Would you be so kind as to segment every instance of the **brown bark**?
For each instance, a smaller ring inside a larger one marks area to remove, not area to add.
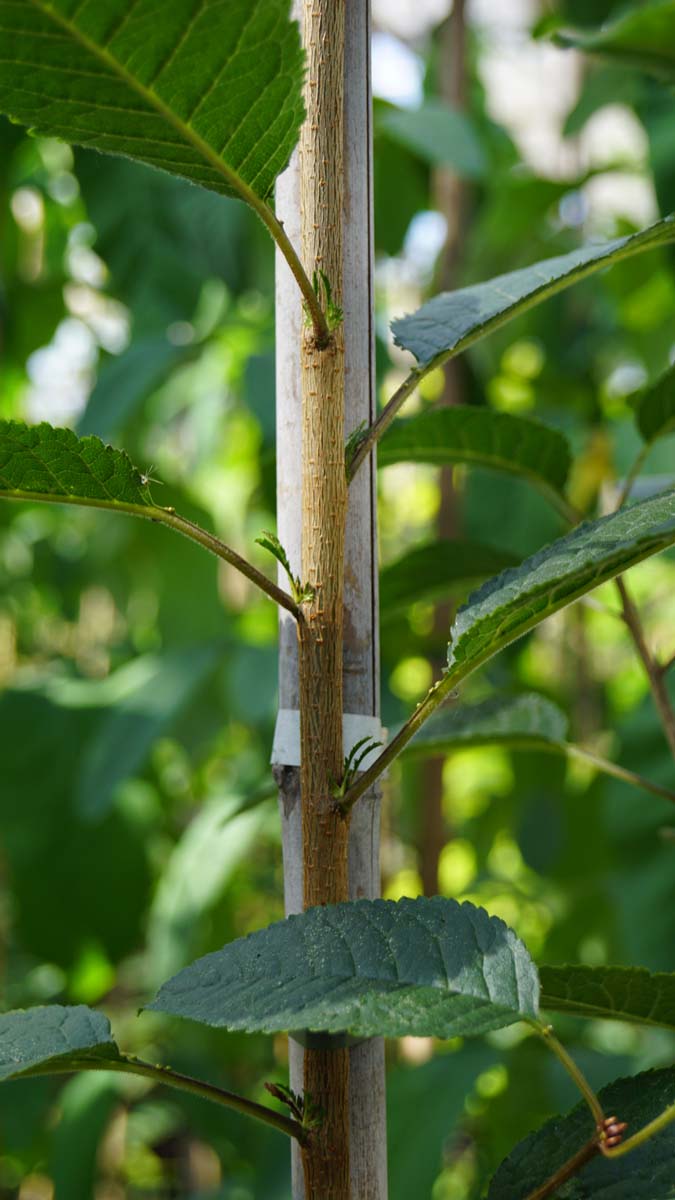
[[[301,781],[304,897],[305,907],[348,900],[348,822],[337,813],[331,785],[341,777],[343,760],[342,735],[343,690],[342,675],[344,557],[347,492],[344,457],[344,392],[345,374],[343,329],[337,326],[327,347],[317,345],[312,330],[306,330],[302,350],[303,489],[302,576],[315,590],[314,600],[305,607],[305,620],[299,625],[299,690],[301,721]],[[308,0],[303,7],[304,42],[307,54],[306,117],[300,140],[302,255],[306,270],[328,280],[334,302],[341,305],[343,261],[344,0]],[[306,1050],[304,1077],[304,1091],[323,1112],[323,1121],[303,1154],[306,1200],[350,1200],[349,1133],[349,1056],[346,1050]]]

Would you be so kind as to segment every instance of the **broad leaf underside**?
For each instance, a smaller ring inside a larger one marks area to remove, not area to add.
[[[558,746],[566,740],[568,729],[567,716],[558,706],[546,698],[535,693],[525,693],[521,695],[492,698],[477,704],[443,708],[427,721],[408,746],[405,753],[414,754],[446,753],[454,749],[489,743],[519,744],[535,747],[542,744]]]
[[[304,114],[302,96],[303,60],[297,25],[289,21],[289,0],[172,0],[164,5],[151,0],[0,0],[2,55],[0,62],[0,111],[48,136],[140,160],[224,194],[266,197],[294,148]]]
[[[597,245],[588,246],[497,277],[489,281],[434,297],[413,314],[394,320],[392,327],[396,344],[412,352],[422,366],[428,366],[436,360],[442,361],[527,309],[600,268],[632,254],[675,239],[675,217],[671,216],[638,233]]]
[[[249,1031],[308,1030],[329,1033],[349,1033],[359,1037],[416,1035],[445,1037],[482,1033],[537,1014],[538,983],[536,970],[524,946],[501,921],[472,906],[437,897],[393,902],[367,901],[316,908],[237,941],[189,966],[164,985],[150,1008],[217,1026]]]
[[[675,543],[675,492],[671,491],[621,510],[607,517],[583,524],[569,534],[547,546],[516,568],[507,570],[478,589],[458,613],[452,632],[448,660],[451,667],[462,667],[485,659],[529,630],[546,617],[648,556]]]

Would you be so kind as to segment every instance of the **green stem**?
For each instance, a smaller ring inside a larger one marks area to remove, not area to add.
[[[675,802],[675,793],[669,789],[652,782],[644,777],[599,756],[581,746],[564,742],[563,749],[565,754],[591,764],[599,771],[644,790],[652,794]]]
[[[397,734],[372,764],[350,787],[338,806],[342,814],[346,816],[356,802],[375,782],[384,771],[397,757],[426,721],[446,698],[457,684],[481,664],[484,659],[482,658],[462,667],[448,670],[432,688]]]
[[[302,611],[292,597],[245,559],[214,535],[181,516],[172,508],[67,496],[56,494],[46,494],[15,490],[11,491],[0,491],[2,497],[10,500],[62,504],[120,512],[150,520],[167,526],[182,534],[233,566],[278,604],[290,612],[298,622],[303,619]]]
[[[130,1056],[122,1056],[114,1059],[71,1059],[66,1066],[47,1067],[33,1071],[31,1075],[61,1074],[76,1071],[110,1071],[141,1076],[210,1101],[256,1119],[305,1144],[308,1139],[308,1133],[298,1122],[265,1106],[200,1080],[182,1074],[167,1067],[151,1064]]]
[[[528,1023],[552,1050],[579,1090],[586,1102],[593,1116],[596,1126],[601,1126],[605,1119],[605,1114],[595,1093],[577,1065],[554,1034],[552,1026],[546,1025],[535,1019],[529,1019]]]
[[[605,1157],[611,1159],[620,1157],[636,1149],[656,1134],[660,1132],[675,1120],[675,1104],[668,1107],[657,1117],[636,1133],[615,1147],[606,1149],[601,1146],[601,1151]]]
[[[675,715],[671,703],[663,673],[647,645],[639,612],[629,592],[622,576],[618,576],[615,581],[622,603],[622,615],[644,667],[655,704],[671,754],[675,760]]]

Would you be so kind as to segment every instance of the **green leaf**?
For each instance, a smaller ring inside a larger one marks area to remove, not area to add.
[[[445,540],[416,547],[383,569],[380,576],[380,602],[384,619],[415,602],[447,597],[480,581],[496,571],[515,564],[517,558],[508,552],[474,542],[454,540]]]
[[[559,747],[564,745],[568,730],[568,721],[565,713],[553,702],[536,693],[524,693],[520,695],[491,698],[481,703],[442,709],[425,724],[405,750],[406,754],[446,753],[452,750],[474,745],[497,744],[534,748],[553,745]]]
[[[479,588],[459,611],[452,632],[447,663],[465,675],[550,615],[647,557],[664,549],[675,542],[675,491],[669,491],[593,522],[587,522],[524,561],[519,567],[507,570]]]
[[[675,1175],[675,1123],[625,1156],[612,1160],[598,1155],[556,1193],[563,1200],[590,1200],[594,1197],[604,1200],[672,1200]],[[593,1120],[584,1102],[565,1116],[554,1118],[520,1143],[498,1169],[488,1190],[488,1200],[521,1200],[544,1183],[576,1153],[594,1134]],[[634,1077],[617,1080],[600,1091],[599,1099],[605,1112],[627,1122],[629,1127],[627,1136],[635,1133],[672,1103],[675,1096],[675,1068],[644,1072]]]
[[[470,120],[464,113],[439,100],[428,100],[418,109],[387,109],[380,114],[377,124],[378,128],[431,166],[449,166],[462,177],[472,179],[483,178],[487,167],[485,155],[479,139]]]
[[[148,487],[140,473],[132,464],[126,452],[109,447],[95,437],[78,438],[71,430],[54,428],[44,422],[33,427],[17,422],[0,420],[0,495],[18,499],[38,499],[138,512],[153,506]]]
[[[425,369],[443,362],[533,306],[596,271],[637,253],[675,240],[675,216],[671,215],[644,230],[629,236],[590,246],[497,277],[490,281],[436,296],[411,315],[397,319],[391,324],[396,344],[412,352]]]
[[[675,364],[661,376],[657,382],[639,397],[636,407],[635,417],[641,436],[648,445],[675,430]]]
[[[638,967],[566,965],[557,967],[547,966],[539,967],[542,990],[541,1003],[543,1008],[595,1019],[612,1019],[665,1027],[675,1031],[675,974],[653,973]]]
[[[651,2],[629,10],[616,20],[593,32],[558,33],[554,39],[561,45],[607,56],[628,65],[653,73],[666,80],[673,80],[675,76],[675,0],[651,0]]]
[[[455,406],[429,411],[407,420],[398,420],[391,426],[378,449],[378,464],[383,467],[400,462],[420,462],[441,465],[460,463],[492,468],[521,476],[548,494],[555,492],[554,503],[562,494],[571,463],[570,447],[564,435],[535,420],[476,406]]]
[[[104,1015],[85,1006],[61,1006],[55,1005],[16,1011],[0,1015],[0,1080],[14,1079],[29,1074],[39,1074],[54,1069],[67,1070],[69,1065],[84,1060],[109,1060],[118,1058],[118,1051],[112,1035],[109,1021]]]
[[[195,962],[163,986],[150,1008],[217,1026],[249,1031],[277,1032],[284,1030],[347,1033],[359,1037],[408,1035],[449,1037],[482,1033],[537,1014],[538,987],[537,971],[520,939],[498,919],[467,903],[436,897],[392,902],[364,900],[312,909],[235,942]]]
[[[289,0],[232,0],[218,4],[177,0],[162,7],[160,20],[155,0],[106,0],[105,4],[83,4],[75,0],[0,0],[0,24],[3,30],[3,55],[0,64],[0,111],[45,135],[142,161],[220,193],[239,196],[254,204],[267,196],[294,148],[304,113],[302,97],[303,61],[297,25],[289,20]]]

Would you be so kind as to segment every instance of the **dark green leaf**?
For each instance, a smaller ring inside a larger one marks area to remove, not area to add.
[[[536,970],[524,946],[504,923],[472,905],[438,897],[392,902],[365,900],[312,909],[235,942],[191,965],[163,986],[150,1008],[217,1026],[250,1031],[306,1030],[367,1037],[379,1034],[447,1037],[482,1033],[537,1014],[538,983]]]
[[[104,1015],[84,1006],[61,1006],[55,1005],[17,1011],[0,1015],[0,1080],[14,1079],[26,1074],[38,1074],[53,1068],[68,1069],[69,1064],[84,1060],[108,1060],[118,1058],[118,1049],[113,1039],[109,1021]]]
[[[396,561],[385,567],[380,575],[380,598],[382,613],[385,618],[414,602],[449,597],[461,589],[465,589],[496,571],[516,563],[516,556],[492,547],[468,541],[446,540],[416,547]]]
[[[535,748],[543,744],[559,746],[565,742],[569,723],[564,712],[553,702],[536,693],[524,693],[516,696],[492,698],[477,704],[442,709],[424,725],[406,749],[407,754],[447,753],[452,750],[471,745],[502,744]]]
[[[399,110],[389,109],[381,113],[377,126],[390,137],[414,152],[423,160],[433,166],[449,166],[463,178],[482,178],[486,169],[486,161],[481,144],[471,122],[466,114],[440,101],[429,100],[417,110],[403,109]]]
[[[489,467],[521,476],[548,493],[552,490],[562,494],[572,460],[569,445],[563,434],[535,420],[476,406],[454,406],[429,411],[407,420],[398,420],[391,426],[378,449],[378,463],[383,466],[405,461],[431,463],[437,465],[460,463]]]
[[[586,247],[495,278],[490,281],[436,296],[411,315],[396,320],[391,324],[396,344],[412,352],[423,367],[444,361],[536,304],[596,271],[631,255],[675,240],[675,217],[669,216],[650,227],[630,236]]]
[[[589,1018],[614,1019],[675,1029],[675,974],[653,973],[638,967],[627,967],[566,965],[561,967],[542,966],[540,970],[542,1007]]]
[[[641,434],[646,443],[651,443],[660,437],[672,432],[675,428],[675,366],[671,366],[653,386],[640,396],[636,408],[636,421]]]
[[[28,0],[24,3],[1,0],[0,23],[3,29],[3,56],[0,65],[0,111],[46,135],[142,161],[219,192],[249,199],[266,196],[294,149],[303,115],[302,87],[303,63],[297,26],[289,20],[289,0],[231,0],[226,4],[194,4],[189,0],[176,0],[163,7],[160,20],[154,0],[110,0],[105,4],[81,4],[74,0]]]
[[[655,74],[669,80],[675,79],[675,0],[652,0],[647,4],[642,4],[627,11],[615,21],[607,24],[596,31],[558,34],[555,40],[560,44],[607,56],[626,64]]]
[[[95,437],[78,438],[71,430],[54,428],[45,423],[31,427],[15,421],[0,421],[0,496],[29,499],[35,498],[136,511],[153,506],[148,486],[125,452],[106,445]]]
[[[612,1160],[597,1156],[556,1193],[567,1200],[661,1200],[673,1200],[675,1174],[675,1124],[671,1123],[666,1129],[624,1157]],[[594,1134],[593,1120],[584,1102],[566,1116],[554,1119],[521,1142],[499,1168],[490,1185],[487,1200],[521,1200],[545,1182],[577,1152]],[[651,1071],[616,1081],[600,1091],[599,1098],[604,1111],[629,1124],[628,1134],[633,1134],[660,1114],[675,1099],[675,1068]]]
[[[675,492],[670,491],[593,522],[587,522],[543,549],[516,568],[507,570],[478,589],[459,612],[452,630],[448,661],[451,668],[459,668],[463,674],[479,665],[552,614],[643,559],[675,543]]]

